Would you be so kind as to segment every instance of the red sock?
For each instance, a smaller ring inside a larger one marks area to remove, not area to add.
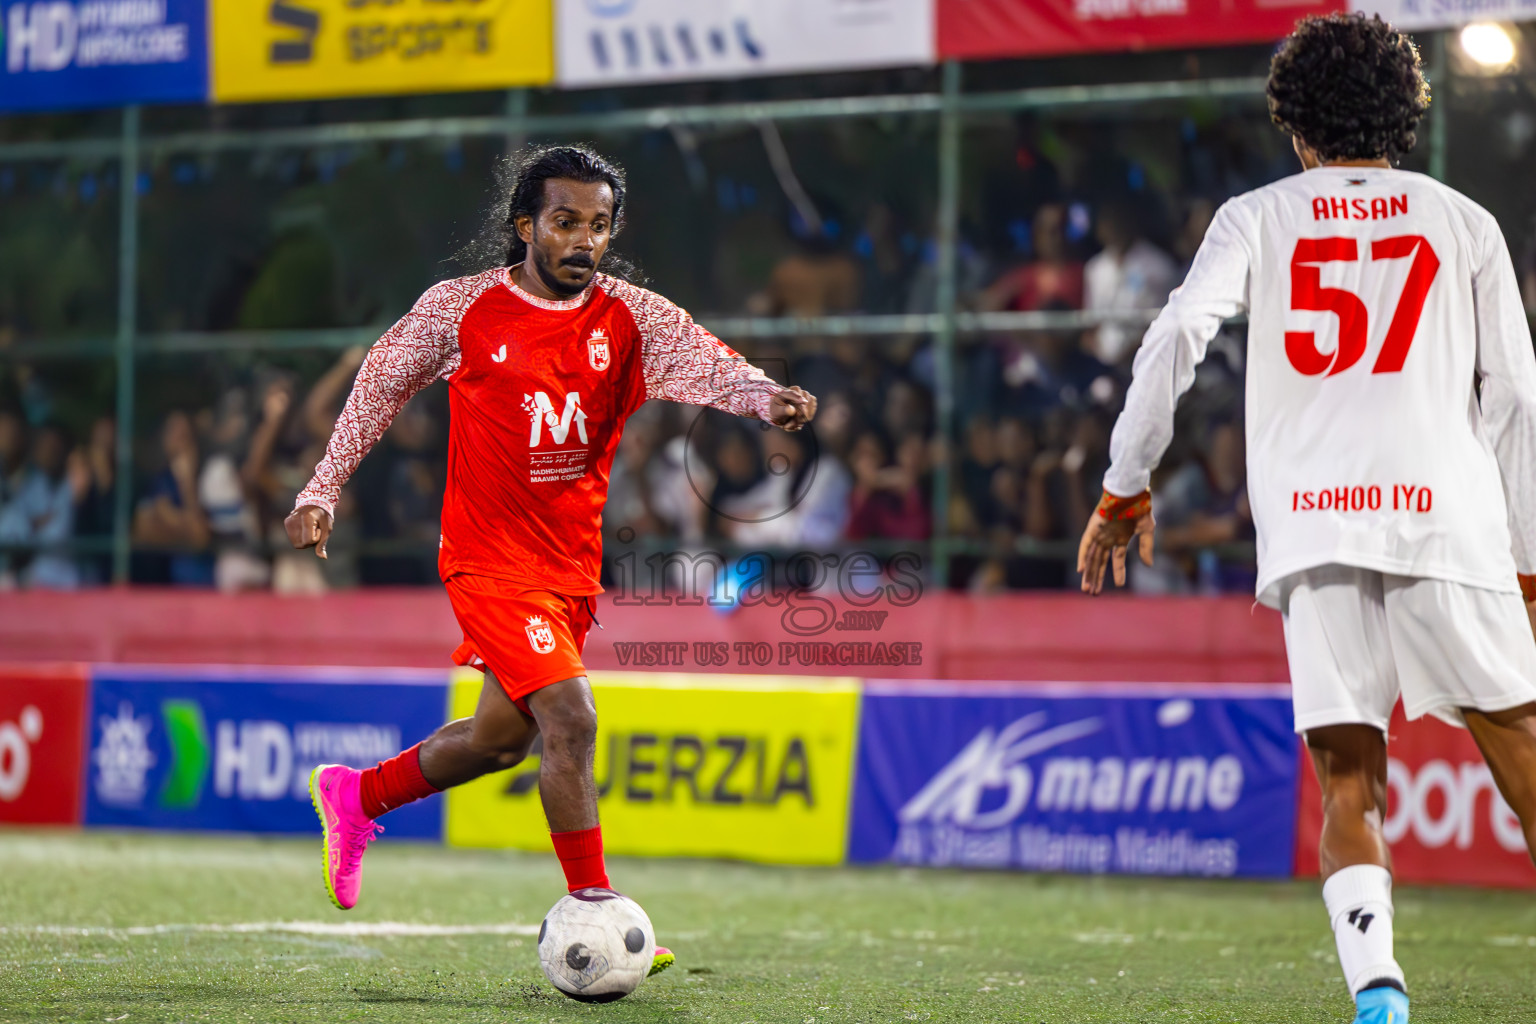
[[[361,775],[359,792],[363,811],[371,818],[376,818],[389,811],[440,791],[424,779],[419,762],[420,743],[387,760],[380,762],[374,768],[364,770]]]
[[[550,833],[554,848],[566,876],[569,891],[573,892],[585,888],[611,888],[605,867],[600,825],[587,830]]]

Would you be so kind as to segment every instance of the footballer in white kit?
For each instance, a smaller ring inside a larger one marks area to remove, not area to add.
[[[1078,560],[1085,592],[1099,593],[1107,567],[1121,584],[1130,542],[1149,565],[1152,549],[1150,476],[1172,437],[1175,407],[1224,318],[1249,315],[1246,404],[1248,494],[1257,535],[1259,600],[1283,614],[1297,730],[1305,735],[1323,790],[1322,889],[1359,1022],[1405,1024],[1408,1010],[1405,979],[1393,953],[1390,856],[1381,831],[1386,795],[1386,727],[1399,694],[1409,719],[1432,713],[1469,728],[1536,850],[1536,653],[1526,601],[1536,598],[1536,360],[1504,236],[1488,211],[1436,180],[1390,166],[1408,148],[1430,99],[1416,48],[1408,38],[1376,18],[1341,14],[1304,19],[1276,53],[1267,86],[1272,120],[1291,136],[1305,171],[1231,200],[1218,211],[1189,272],[1143,340],[1124,409],[1114,429],[1103,497],[1085,532]]]

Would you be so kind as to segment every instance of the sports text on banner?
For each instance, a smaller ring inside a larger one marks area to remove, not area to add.
[[[553,77],[551,0],[399,0],[387,3],[355,3],[350,0],[217,0],[213,9],[213,98],[220,102],[499,88],[548,83]]]

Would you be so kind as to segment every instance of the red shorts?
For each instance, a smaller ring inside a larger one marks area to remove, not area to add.
[[[587,675],[580,655],[593,620],[591,598],[569,596],[526,587],[490,577],[458,574],[447,579],[445,586],[465,639],[452,655],[455,664],[490,670],[513,703],[525,713],[530,713],[525,698],[535,691],[566,679]]]

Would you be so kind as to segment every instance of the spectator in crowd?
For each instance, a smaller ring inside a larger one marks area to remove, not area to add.
[[[185,411],[175,410],[166,416],[160,436],[164,463],[135,509],[132,533],[134,544],[152,549],[144,563],[152,564],[151,581],[183,586],[213,586],[214,566],[209,550],[211,536],[208,519],[201,503],[198,485],[200,464],[199,451],[191,417]]]
[[[1062,406],[1080,407],[1096,402],[1101,404],[1114,396],[1115,385],[1110,368],[1081,347],[1075,334],[1058,331],[1016,332],[1005,346],[1001,377],[1006,389],[1003,400],[1010,413],[1037,420]]]
[[[623,531],[623,543],[658,538],[668,533],[668,525],[656,511],[657,501],[655,493],[661,477],[667,470],[664,460],[658,457],[659,426],[644,407],[625,424],[610,471],[608,498],[603,510],[604,539],[614,539]]]
[[[206,515],[214,561],[214,585],[223,592],[267,586],[271,569],[260,548],[260,533],[248,463],[272,430],[272,414],[286,411],[287,393],[269,393],[264,404],[264,420],[252,438],[246,391],[236,387],[222,395],[215,413],[208,454],[198,477],[198,497]]]
[[[705,413],[711,423],[719,423],[719,431],[710,435],[714,439],[712,465],[714,479],[707,482],[707,499],[706,537],[723,538],[729,536],[731,519],[727,510],[733,499],[752,490],[762,475],[757,453],[747,434],[748,427],[733,422],[720,423],[719,418]]]
[[[1210,430],[1198,461],[1188,465],[1182,487],[1168,510],[1173,521],[1160,530],[1160,547],[1177,563],[1199,592],[1212,593],[1252,590],[1257,578],[1250,560],[1222,558],[1213,548],[1253,539],[1254,532],[1246,488],[1246,463],[1243,430],[1235,420],[1217,424]],[[1165,487],[1159,492],[1172,498]]]
[[[272,554],[272,588],[282,593],[321,593],[330,588],[355,586],[360,580],[358,548],[361,530],[358,513],[359,496],[380,466],[371,466],[359,477],[359,491],[345,490],[338,503],[324,561],[292,549],[282,525],[297,493],[306,483],[321,458],[342,405],[367,351],[360,345],[344,350],[333,365],[316,381],[301,404],[294,408],[292,383],[283,377],[270,381],[263,404],[263,422],[256,432],[243,472],[258,509],[261,531]],[[419,571],[419,564],[405,567],[406,576]],[[438,509],[431,510],[431,522],[437,523]],[[385,501],[379,498],[382,519]],[[389,537],[389,525],[380,532]],[[393,453],[392,443],[383,450]]]
[[[116,426],[113,416],[99,416],[92,424],[85,444],[75,449],[69,458],[68,472],[74,498],[74,531],[76,536],[100,542],[113,537],[116,509]],[[105,552],[81,554],[77,559],[83,585],[96,585],[108,582],[111,577],[111,556]]]
[[[1216,212],[1216,204],[1206,198],[1194,198],[1187,205],[1184,219],[1174,244],[1174,251],[1180,266],[1179,279],[1182,280],[1192,264],[1194,257],[1208,230]]]
[[[842,536],[848,520],[851,482],[848,472],[833,455],[808,451],[809,440],[799,434],[771,430],[759,432],[766,474],[748,491],[729,500],[726,510],[732,517],[729,532],[731,539],[744,546],[818,549],[834,545]]]
[[[795,360],[792,376],[794,383],[819,396],[840,393],[847,399],[857,399],[864,414],[873,415],[879,407],[874,404],[901,375],[892,358],[901,356],[891,339],[841,336],[819,339],[817,346]]]
[[[964,448],[958,464],[956,493],[964,499],[966,506],[961,517],[975,528],[975,532],[979,534],[982,525],[992,522],[991,505],[991,480],[998,463],[995,426],[988,415],[975,415],[965,425]],[[951,510],[951,526],[955,517]]]
[[[868,313],[891,313],[904,311],[918,243],[916,237],[905,226],[901,217],[891,205],[878,201],[871,204],[865,215],[863,233],[855,240],[854,249],[862,264],[862,299],[858,307]]]
[[[1143,236],[1134,209],[1122,202],[1105,204],[1099,213],[1096,236],[1104,249],[1087,261],[1084,272],[1085,308],[1088,312],[1110,314],[1129,314],[1161,308],[1178,282],[1178,269],[1171,258]],[[1146,324],[1109,322],[1089,331],[1083,341],[1085,348],[1102,363],[1113,366],[1128,362],[1139,344]]]
[[[1059,203],[1046,203],[1035,213],[1031,234],[1033,258],[1028,262],[1003,274],[981,294],[977,304],[984,310],[1032,311],[1050,309],[1081,309],[1084,301],[1084,265],[1070,256],[1065,235],[1066,207]]]
[[[875,538],[919,541],[931,536],[932,522],[930,504],[924,485],[926,476],[927,442],[923,434],[913,431],[899,435],[894,461],[888,456],[886,445],[878,433],[868,430],[855,441],[851,455],[853,482],[847,537],[856,540]]]
[[[68,444],[60,428],[49,423],[34,431],[29,456],[24,466],[13,474],[9,497],[0,508],[0,544],[17,546],[22,549],[10,560],[20,583],[25,586],[70,590],[79,584],[79,572],[70,552],[69,543],[73,535],[74,495],[66,470]]]
[[[23,421],[18,414],[7,408],[0,407],[0,512],[7,508],[13,496],[21,487],[25,462],[25,430]],[[0,585],[15,585],[16,580],[11,567],[17,552],[6,551],[6,547],[12,542],[0,538]]]
[[[791,212],[791,233],[796,241],[796,250],[776,265],[764,289],[749,300],[749,312],[766,316],[813,317],[858,309],[862,286],[860,266],[854,258],[838,244],[836,222],[825,220],[818,213],[812,223],[797,209]]]

